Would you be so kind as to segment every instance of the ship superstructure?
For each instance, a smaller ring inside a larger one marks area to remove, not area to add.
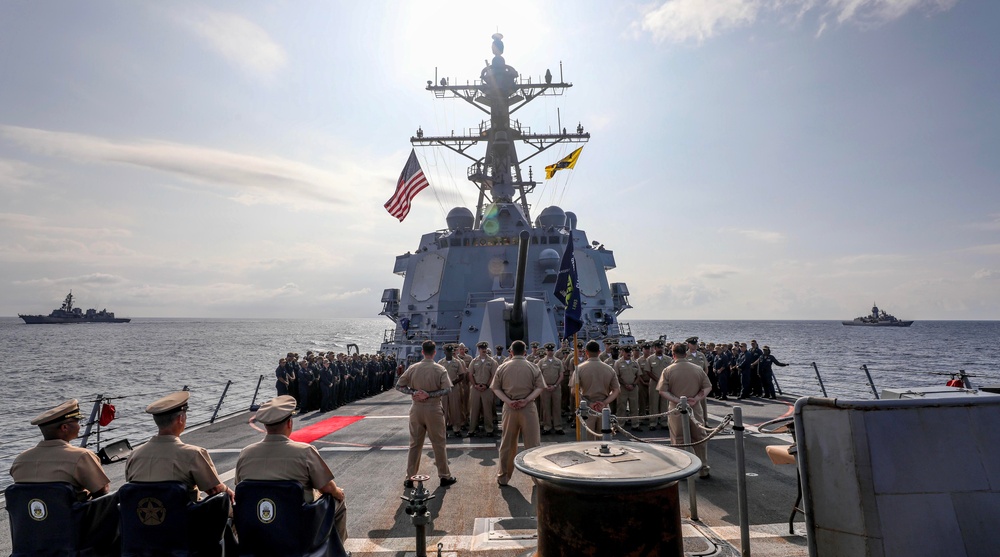
[[[606,272],[615,268],[614,252],[593,241],[578,227],[576,215],[557,206],[545,207],[532,219],[528,196],[536,187],[532,171],[523,172],[525,162],[559,143],[586,143],[590,137],[581,124],[568,133],[564,127],[555,133],[536,133],[510,116],[537,97],[561,95],[573,84],[555,80],[550,70],[536,83],[526,79],[504,61],[502,35],[493,35],[493,57],[476,81],[463,85],[450,85],[447,79],[428,81],[426,89],[439,98],[458,98],[489,115],[487,119],[464,135],[431,136],[419,128],[410,141],[415,146],[445,147],[471,160],[467,178],[479,191],[475,213],[464,207],[453,207],[446,217],[447,228],[423,235],[416,250],[397,257],[393,272],[404,277],[403,287],[383,290],[383,312],[396,326],[386,331],[380,350],[395,353],[399,359],[418,354],[423,340],[462,343],[473,349],[480,340],[505,347],[515,340],[559,343],[565,310],[555,296],[554,288],[562,257],[572,232],[583,311],[580,339],[616,339],[623,344],[634,343],[628,325],[618,321],[619,314],[630,308],[626,283],[610,283]],[[523,282],[518,283],[519,244],[526,237],[522,272]],[[486,146],[485,154],[476,159],[469,151],[483,142]],[[523,145],[530,154],[520,158],[516,147]]]

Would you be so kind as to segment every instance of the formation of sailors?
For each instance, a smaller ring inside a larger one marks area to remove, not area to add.
[[[275,370],[275,387],[277,395],[291,395],[296,401],[297,409],[302,412],[315,410],[332,411],[348,403],[371,396],[392,388],[395,383],[397,366],[394,355],[354,353],[349,356],[343,353],[308,351],[301,359],[297,353],[289,352],[285,357],[280,359]]]
[[[207,449],[181,442],[180,436],[186,426],[189,391],[178,391],[150,403],[146,409],[158,432],[129,456],[125,471],[127,484],[136,485],[152,482],[175,482],[186,488],[190,502],[198,502],[202,491],[208,496],[203,502],[211,505],[198,511],[202,521],[225,525],[225,543],[227,550],[236,548],[236,535],[231,526],[232,507],[237,501],[240,483],[244,481],[294,481],[302,485],[302,501],[307,503],[324,494],[329,494],[336,503],[333,522],[341,541],[347,538],[345,495],[333,479],[333,474],[314,446],[290,440],[297,403],[292,396],[280,395],[262,404],[254,419],[267,430],[264,439],[242,449],[235,468],[236,491],[228,487],[220,477]],[[30,422],[40,428],[43,439],[37,446],[20,454],[9,469],[16,486],[24,484],[66,484],[71,487],[78,501],[94,503],[86,513],[79,514],[85,539],[79,540],[83,554],[118,554],[118,529],[118,496],[100,497],[110,492],[110,481],[96,455],[87,449],[69,445],[78,436],[83,415],[75,398],[42,413]],[[196,554],[220,554],[221,541],[217,533],[223,530],[192,523],[191,529],[205,538],[194,542]],[[158,524],[166,510],[158,507],[160,500],[147,500],[146,506],[140,501],[137,511],[143,524]],[[34,522],[48,519],[49,510],[44,502],[21,509],[8,507],[14,525],[14,513],[27,511]],[[87,534],[106,532],[100,537]],[[52,524],[53,528],[70,526]]]

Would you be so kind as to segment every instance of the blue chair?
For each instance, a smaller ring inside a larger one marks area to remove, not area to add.
[[[85,502],[78,502],[74,488],[69,483],[57,482],[53,483],[23,483],[9,485],[5,491],[6,507],[10,517],[12,544],[12,557],[40,556],[63,557],[85,557],[117,554],[117,541],[118,519],[117,512],[113,512],[117,503],[117,494],[113,493]]]
[[[196,503],[191,502],[188,488],[180,482],[131,482],[123,485],[118,492],[120,501],[122,549],[122,557],[183,557],[224,555],[223,542],[230,510],[230,503],[227,493],[220,493]]]
[[[328,494],[311,503],[303,503],[303,485],[294,481],[261,481],[245,480],[236,485],[236,501],[234,517],[239,539],[239,555],[247,557],[348,557],[334,526],[337,503]]]

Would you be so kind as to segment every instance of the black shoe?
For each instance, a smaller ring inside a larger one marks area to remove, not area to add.
[[[440,479],[440,487],[446,487],[456,484],[458,479],[453,476],[448,477],[444,477]]]
[[[554,431],[556,435],[565,435],[565,431],[561,429],[558,429]]]
[[[545,429],[541,430],[541,435],[550,435],[552,431],[549,429]]]
[[[404,488],[409,489],[413,489],[414,487],[414,483],[412,480],[408,479],[403,482]]]

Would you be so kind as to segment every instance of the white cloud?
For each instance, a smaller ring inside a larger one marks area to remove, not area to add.
[[[970,223],[968,226],[974,229],[988,231],[995,231],[1000,230],[1000,214],[991,214],[988,221]]]
[[[0,159],[0,191],[5,190],[11,191],[34,184],[37,178],[41,173],[40,169],[26,163],[20,161],[8,159]]]
[[[786,238],[784,234],[779,232],[762,230],[748,229],[723,228],[718,231],[721,233],[734,233],[742,236],[751,241],[775,244],[783,242]]]
[[[977,280],[992,279],[1000,279],[1000,271],[993,270],[982,269],[977,271],[973,274],[973,278]]]
[[[86,227],[82,226],[70,227],[62,225],[57,221],[39,216],[9,213],[0,213],[0,229],[10,229],[33,235],[56,236],[71,238],[81,238],[92,239],[114,237],[119,238],[132,236],[128,229],[100,227]]]
[[[347,299],[365,295],[371,293],[371,288],[366,287],[358,290],[339,293],[331,293],[317,297],[321,301],[334,301]]]
[[[341,200],[329,193],[338,184],[350,184],[332,173],[301,163],[277,157],[261,157],[203,147],[158,141],[115,142],[95,136],[12,126],[0,126],[0,135],[33,151],[86,163],[126,164],[167,172],[188,181],[207,186],[218,194],[244,204],[278,204],[301,208],[313,207],[317,204],[342,204]]]
[[[911,12],[919,10],[931,13],[946,11],[952,8],[959,0],[667,0],[658,6],[647,11],[636,25],[641,31],[649,33],[656,42],[699,43],[730,30],[752,26],[765,14],[772,15],[785,24],[796,24],[809,12],[817,12],[817,36],[821,35],[827,27],[827,21],[833,19],[839,24],[852,23],[864,26],[877,26],[897,19]]]
[[[270,77],[287,63],[284,49],[272,39],[263,28],[243,17],[235,14],[213,10],[203,6],[188,8],[184,11],[175,13],[176,19],[204,41],[211,48],[224,58],[240,67],[249,73],[262,77]]]
[[[52,286],[64,286],[62,285],[77,286],[96,285],[103,286],[123,284],[125,280],[123,277],[115,275],[103,273],[95,273],[87,275],[57,278],[49,278],[45,277],[37,279],[18,281],[13,281],[14,284],[19,285]]]
[[[651,33],[655,41],[667,41],[681,43],[692,41],[699,43],[725,30],[751,25],[756,19],[763,2],[759,0],[669,0],[644,15],[640,24],[642,30]]]

